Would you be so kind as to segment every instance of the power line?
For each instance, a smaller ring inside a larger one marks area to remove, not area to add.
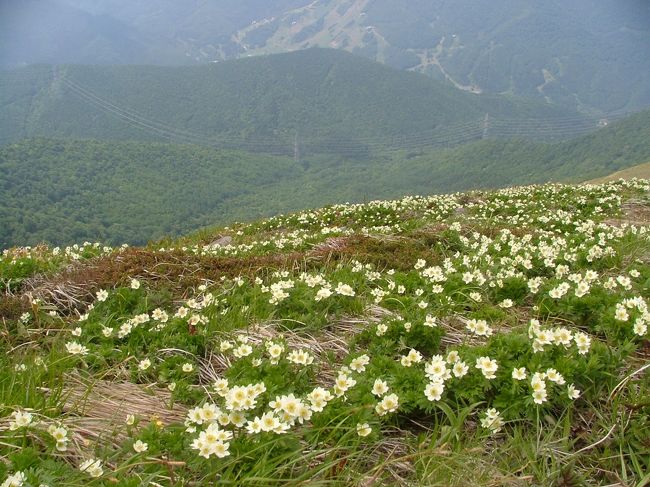
[[[364,154],[370,152],[389,152],[453,146],[481,139],[509,138],[518,137],[543,141],[563,140],[591,132],[598,128],[598,122],[578,116],[570,116],[555,118],[496,118],[487,115],[478,119],[454,123],[424,131],[381,137],[369,135],[361,135],[342,140],[338,135],[315,135],[311,137],[301,135],[299,146],[295,135],[285,134],[273,137],[257,135],[247,138],[224,134],[210,136],[182,129],[143,115],[132,109],[126,109],[101,96],[54,68],[47,79],[61,81],[62,85],[81,100],[110,115],[157,138],[212,147],[246,150],[295,156],[302,151],[341,152],[348,154]],[[623,118],[627,113],[608,115],[608,121]],[[42,78],[47,74],[40,70],[37,77]]]

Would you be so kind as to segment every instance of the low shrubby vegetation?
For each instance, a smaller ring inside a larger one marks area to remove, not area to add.
[[[644,485],[650,478],[648,341],[650,270],[650,183],[645,180],[616,181],[600,185],[547,185],[341,205],[203,231],[177,240],[161,240],[140,248],[85,245],[65,248],[11,248],[0,258],[2,332],[0,363],[0,478],[8,485],[365,485],[568,485],[599,484]]]

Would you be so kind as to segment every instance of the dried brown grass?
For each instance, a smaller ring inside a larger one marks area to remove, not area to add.
[[[161,427],[174,423],[183,422],[188,410],[184,405],[175,404],[171,408],[171,395],[167,390],[125,382],[113,382],[97,379],[83,379],[75,374],[65,376],[62,394],[62,414],[54,420],[35,412],[32,426],[25,433],[36,443],[48,447],[46,443],[48,437],[47,428],[51,425],[64,426],[68,431],[67,450],[55,454],[72,464],[76,464],[86,457],[95,444],[116,449],[129,439],[129,430],[125,422],[126,414],[133,414],[137,419],[139,425],[155,424]],[[0,432],[5,432],[9,430],[10,417],[0,418]]]
[[[331,384],[335,378],[335,367],[341,364],[351,351],[349,347],[350,338],[372,325],[380,322],[388,316],[395,316],[392,312],[379,306],[371,305],[366,310],[362,317],[346,317],[334,321],[318,332],[304,328],[290,329],[280,320],[257,324],[246,331],[238,330],[232,332],[232,336],[224,334],[224,340],[242,334],[248,338],[250,345],[259,346],[270,340],[281,338],[285,341],[289,349],[304,349],[313,354],[321,366],[318,376],[318,384]],[[207,353],[205,359],[200,360],[200,372],[202,381],[209,384],[222,377],[223,372],[231,366],[231,359],[225,354],[212,350]],[[320,359],[331,355],[335,357],[334,363]]]
[[[62,309],[80,309],[93,302],[96,291],[100,289],[107,289],[120,285],[126,285],[131,278],[137,278],[147,282],[152,287],[159,286],[167,288],[180,297],[185,297],[194,287],[207,281],[215,282],[224,277],[232,278],[238,276],[253,278],[266,269],[285,269],[292,270],[304,267],[306,258],[305,253],[299,252],[248,257],[221,257],[199,256],[178,251],[168,252],[157,252],[145,249],[132,248],[121,252],[73,264],[53,275],[37,275],[23,281],[23,295],[39,298]],[[309,261],[318,260],[320,254],[312,252]]]
[[[123,425],[127,414],[132,414],[146,423],[153,421],[159,421],[166,425],[184,420],[187,410],[185,406],[178,404],[171,405],[171,393],[154,385],[141,385],[128,382],[115,382],[98,379],[83,379],[77,375],[70,375],[65,378],[63,393],[64,400],[63,407],[64,412],[92,420],[102,421],[109,425]]]

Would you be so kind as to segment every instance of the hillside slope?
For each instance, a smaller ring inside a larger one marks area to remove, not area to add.
[[[0,224],[0,247],[41,242],[66,243],[96,238],[114,244],[119,242],[140,243],[169,234],[174,235],[208,225],[252,218],[347,201],[358,202],[407,194],[422,194],[555,181],[579,181],[631,166],[650,159],[650,112],[643,112],[590,135],[560,144],[537,144],[520,140],[501,141],[486,140],[447,150],[372,152],[363,158],[321,155],[301,159],[213,149],[199,146],[137,142],[32,139],[0,147]]]
[[[616,180],[621,178],[626,179],[638,178],[645,179],[650,179],[650,162],[641,164],[615,172],[603,177],[590,180],[590,183],[598,184]]]
[[[252,198],[267,185],[276,185],[282,180],[291,180],[294,173],[303,169],[291,159],[265,155],[207,149],[202,147],[152,143],[87,141],[63,141],[30,139],[17,144],[0,148],[0,194],[4,203],[0,206],[0,248],[18,244],[20,240],[34,244],[40,241],[63,242],[88,240],[94,235],[109,243],[124,242],[140,243],[169,234],[177,235],[220,220],[220,206],[232,197],[251,193]]]
[[[360,150],[390,142],[389,137],[404,141],[451,140],[460,137],[479,138],[483,135],[486,115],[493,121],[501,120],[508,134],[519,128],[529,128],[529,134],[558,135],[596,127],[596,122],[559,106],[500,95],[476,95],[462,92],[420,74],[403,72],[341,51],[326,49],[312,49],[293,53],[239,60],[203,66],[185,67],[123,66],[34,66],[0,73],[0,134],[15,138],[34,136],[173,141],[278,153],[293,154],[296,136],[304,151]]]
[[[512,485],[609,485],[624,477],[629,485],[643,485],[648,477],[650,426],[650,375],[648,371],[650,259],[650,181],[636,180],[596,185],[543,185],[332,206],[245,224],[232,224],[191,236],[134,248],[87,243],[66,247],[15,248],[0,254],[0,428],[2,435],[0,478],[6,486],[89,485],[307,485],[316,487],[406,485],[449,487]]]

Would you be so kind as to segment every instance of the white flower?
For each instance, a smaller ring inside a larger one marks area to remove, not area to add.
[[[375,410],[379,416],[385,415],[391,412],[395,412],[399,406],[399,397],[394,393],[384,397],[381,402],[377,404]]]
[[[538,404],[543,404],[547,399],[547,392],[545,388],[534,391],[532,395],[535,403]]]
[[[81,336],[82,332],[82,331],[81,327],[77,327],[71,330],[71,334],[74,336]]]
[[[139,280],[138,280],[134,278],[130,280],[130,287],[135,290],[139,289],[141,285]]]
[[[86,355],[88,352],[88,348],[82,345],[75,341],[70,341],[72,342],[67,342],[65,345],[68,353],[74,355]]]
[[[184,363],[182,366],[182,371],[186,373],[189,373],[193,371],[194,370],[194,366],[190,363]]]
[[[466,324],[466,328],[470,331],[479,336],[483,336],[488,337],[493,334],[493,329],[489,326],[485,320],[469,319]]]
[[[576,344],[578,348],[579,354],[583,355],[587,353],[590,347],[591,343],[591,338],[584,333],[580,332],[576,332],[573,337]]]
[[[12,420],[9,426],[12,431],[20,428],[25,427],[32,423],[33,417],[31,413],[27,412],[20,411],[16,411],[12,413]]]
[[[368,423],[358,423],[356,427],[357,433],[360,437],[364,437],[369,435],[372,431],[372,430]]]
[[[575,296],[578,297],[582,297],[589,293],[590,289],[589,285],[586,281],[582,281],[577,284],[577,286],[575,292]]]
[[[452,371],[455,377],[460,378],[467,374],[469,369],[468,365],[464,362],[459,360],[459,361],[455,362],[453,368],[452,366]]]
[[[238,358],[242,358],[252,354],[253,350],[252,346],[246,343],[242,343],[237,347],[233,350],[233,355]]]
[[[168,321],[168,314],[163,310],[159,308],[156,308],[152,313],[152,319],[162,322],[160,323],[164,323]]]
[[[422,361],[422,356],[420,352],[412,348],[407,355],[401,357],[401,364],[406,367],[410,367],[414,364]]]
[[[493,434],[499,432],[504,424],[499,412],[495,408],[491,408],[486,411],[486,415],[481,420],[481,426],[487,429],[490,429]]]
[[[133,445],[133,449],[138,453],[142,453],[148,449],[148,444],[139,440],[137,440]]]
[[[574,400],[580,397],[581,392],[574,387],[574,384],[570,384],[567,388],[567,392],[570,399]]]
[[[138,368],[143,371],[147,370],[151,365],[151,361],[147,358],[146,358],[142,360],[141,360],[138,365]]]
[[[448,372],[447,368],[447,364],[441,355],[433,355],[430,360],[425,366],[425,373],[428,378],[432,381],[439,382],[443,381],[447,376]]]
[[[335,381],[335,384],[333,389],[335,394],[339,397],[345,394],[345,392],[356,384],[356,380],[348,376],[345,371],[340,371]]]
[[[287,356],[287,360],[293,363],[300,365],[309,365],[313,363],[314,357],[306,351],[301,349],[290,352]]]
[[[619,321],[628,321],[629,317],[629,315],[627,311],[624,307],[620,306],[618,306],[615,313],[615,319]]]
[[[345,284],[341,282],[339,282],[335,290],[338,294],[345,296],[349,296],[351,297],[355,296],[355,292],[353,288],[347,284]]]
[[[95,459],[90,459],[83,462],[79,465],[79,469],[83,472],[87,473],[92,477],[96,478],[102,476],[103,472],[101,460]]]
[[[387,393],[389,390],[389,388],[386,382],[379,378],[377,378],[374,382],[372,390],[372,393],[376,396],[380,397]]]
[[[96,292],[96,297],[98,301],[102,302],[106,300],[108,296],[108,292],[106,290],[102,289]]]
[[[521,367],[519,368],[514,368],[512,372],[512,378],[516,380],[525,380],[527,376],[527,372],[525,367]]]
[[[549,293],[550,297],[554,299],[559,299],[565,295],[568,291],[570,289],[570,285],[566,282],[562,282],[556,287],[550,290]]]
[[[561,374],[556,370],[552,368],[548,368],[545,374],[545,375],[547,379],[558,384],[558,385],[562,385],[565,384],[565,380]]]
[[[639,336],[644,336],[647,332],[648,328],[646,324],[641,318],[637,318],[635,321],[633,328],[634,333]]]
[[[22,487],[25,481],[27,480],[25,475],[22,471],[18,471],[13,474],[8,476],[2,484],[0,484],[0,487]]]
[[[495,372],[498,368],[497,361],[485,356],[476,359],[476,363],[475,367],[481,370],[485,378],[492,379],[496,378]]]
[[[452,364],[457,362],[460,360],[460,356],[456,350],[451,350],[447,355],[446,359],[447,363]]]
[[[426,397],[431,401],[439,401],[444,390],[444,383],[440,382],[430,382],[426,387],[424,392]]]
[[[262,430],[262,423],[260,418],[256,416],[254,420],[249,420],[246,425],[246,429],[249,434],[256,434],[261,432]]]
[[[333,294],[332,290],[328,287],[324,287],[320,288],[315,297],[315,301],[320,301],[324,299],[328,298]]]
[[[59,448],[61,442],[63,447],[68,440],[67,436],[68,432],[64,427],[60,426],[50,425],[48,428],[48,433],[56,440],[57,444],[57,449],[60,451],[66,451]]]
[[[512,300],[510,299],[504,299],[499,305],[500,307],[505,308],[511,308],[514,304]]]
[[[432,328],[437,327],[437,322],[436,317],[429,315],[427,315],[425,319],[424,325]]]
[[[566,347],[570,346],[573,336],[571,331],[566,328],[556,328],[553,333],[554,335],[554,341],[556,345],[562,345]]]
[[[334,396],[330,392],[325,389],[321,387],[316,387],[312,392],[307,395],[307,399],[311,404],[311,410],[315,412],[322,412],[325,406]]]
[[[223,378],[217,380],[213,383],[213,387],[215,391],[218,394],[223,396],[228,393],[229,388],[228,379]]]
[[[133,425],[135,421],[135,416],[132,414],[128,414],[125,419],[125,423],[130,426],[131,425]]]
[[[366,365],[370,362],[370,358],[366,355],[364,354],[352,360],[350,364],[350,369],[360,373],[365,371],[365,365]]]
[[[482,297],[480,293],[476,292],[471,292],[469,295],[469,297],[473,300],[477,302],[481,302],[482,301]]]

